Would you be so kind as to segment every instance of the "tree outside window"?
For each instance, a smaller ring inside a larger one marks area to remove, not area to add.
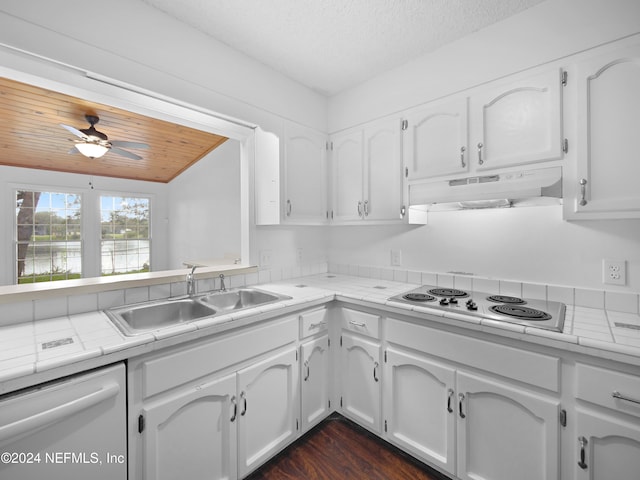
[[[80,194],[26,190],[18,190],[16,194],[16,233],[17,283],[29,283],[80,278],[82,271],[81,199]]]
[[[111,196],[100,196],[101,222],[101,275],[110,275],[128,273],[146,272],[150,270],[150,200],[146,198]]]

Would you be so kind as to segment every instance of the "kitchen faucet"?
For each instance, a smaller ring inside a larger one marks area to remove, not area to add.
[[[224,274],[220,274],[219,277],[221,282],[220,291],[225,293],[226,289],[224,281]]]
[[[186,275],[187,291],[188,296],[192,296],[195,294],[196,288],[194,276],[194,272],[197,267],[197,265],[193,265],[191,269],[191,272]]]

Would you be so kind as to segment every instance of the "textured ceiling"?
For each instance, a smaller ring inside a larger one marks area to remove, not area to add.
[[[398,66],[491,24],[497,22],[539,3],[544,0],[258,0],[142,0],[149,4],[254,58],[295,80],[326,95],[331,95],[358,84],[378,74]]]

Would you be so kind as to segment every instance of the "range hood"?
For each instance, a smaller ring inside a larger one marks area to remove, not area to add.
[[[536,169],[527,169],[451,179],[423,182],[409,185],[409,206],[427,205],[430,210],[476,208],[490,208],[521,205],[559,204],[562,197],[562,171],[560,166]]]

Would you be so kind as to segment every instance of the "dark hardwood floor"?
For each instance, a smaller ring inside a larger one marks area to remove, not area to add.
[[[317,426],[262,467],[248,476],[245,480],[344,480],[448,480],[448,478],[424,465],[398,449],[365,430],[339,414],[334,414]]]

